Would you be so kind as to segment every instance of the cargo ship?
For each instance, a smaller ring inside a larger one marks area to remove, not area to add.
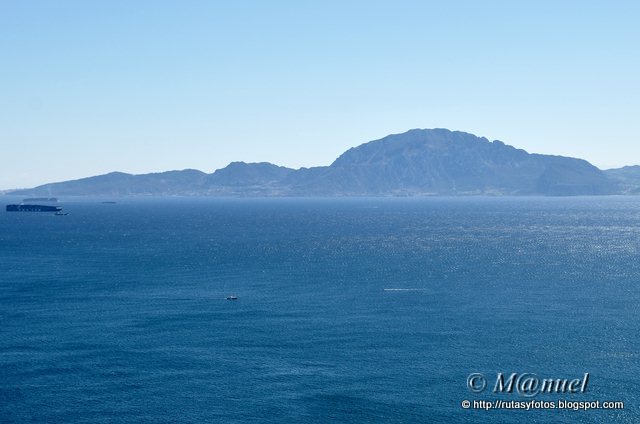
[[[62,208],[57,206],[42,205],[32,204],[11,204],[6,206],[6,212],[50,212],[57,213],[62,211]]]

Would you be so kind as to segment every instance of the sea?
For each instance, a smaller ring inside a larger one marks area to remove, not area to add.
[[[640,423],[640,197],[585,197],[563,198],[521,197],[286,199],[175,198],[107,198],[62,198],[59,204],[68,215],[0,211],[0,423],[347,423]],[[586,391],[577,393],[493,393],[499,373],[573,380],[590,374]],[[512,405],[530,400],[544,402],[623,402],[624,409],[537,408],[528,410]],[[486,379],[487,388],[477,394],[478,384],[469,386],[469,376],[478,373]],[[512,408],[485,409],[479,401],[511,401]],[[4,195],[5,204],[18,200]]]

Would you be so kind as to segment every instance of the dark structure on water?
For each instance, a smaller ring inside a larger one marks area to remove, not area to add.
[[[40,205],[32,204],[11,204],[6,206],[6,211],[9,212],[51,212],[58,213],[62,211],[62,208],[57,206]]]

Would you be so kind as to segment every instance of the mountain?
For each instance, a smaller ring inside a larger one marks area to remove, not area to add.
[[[640,166],[626,166],[622,168],[615,169],[611,169],[604,171],[608,178],[616,183],[619,187],[622,194],[640,194]]]
[[[286,190],[282,191],[284,187],[281,182],[296,171],[292,169],[271,164],[266,162],[256,163],[233,162],[226,167],[218,170],[207,177],[207,187],[206,194],[211,195],[226,195],[263,196],[286,195]]]
[[[267,163],[234,162],[210,175],[196,170],[187,170],[137,175],[116,172],[77,180],[47,184],[31,189],[14,191],[10,194],[31,195],[199,195],[222,196],[404,196],[437,195],[601,195],[618,193],[626,183],[612,170],[604,172],[584,160],[572,158],[528,153],[497,140],[492,142],[468,133],[443,129],[415,129],[404,133],[391,135],[348,150],[335,160],[330,166],[306,168],[296,170]]]
[[[315,191],[326,189],[326,194],[337,193],[352,195],[420,195],[431,194],[440,195],[491,194],[514,195],[563,195],[612,194],[616,189],[601,171],[584,160],[555,156],[531,154],[498,141],[491,142],[467,133],[443,129],[423,130],[415,129],[402,134],[391,135],[351,149],[343,154],[329,167],[318,173],[305,185],[299,188]]]
[[[134,195],[167,195],[198,194],[203,190],[208,175],[202,171],[188,169],[187,170],[135,175],[119,172],[114,172],[97,176],[62,182],[46,184],[30,189],[23,189],[9,192],[13,195],[35,195],[58,196],[109,195],[113,196]]]

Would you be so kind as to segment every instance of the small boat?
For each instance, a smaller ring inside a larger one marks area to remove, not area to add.
[[[238,298],[239,297],[232,295],[230,295],[226,297],[226,300],[237,300]]]

